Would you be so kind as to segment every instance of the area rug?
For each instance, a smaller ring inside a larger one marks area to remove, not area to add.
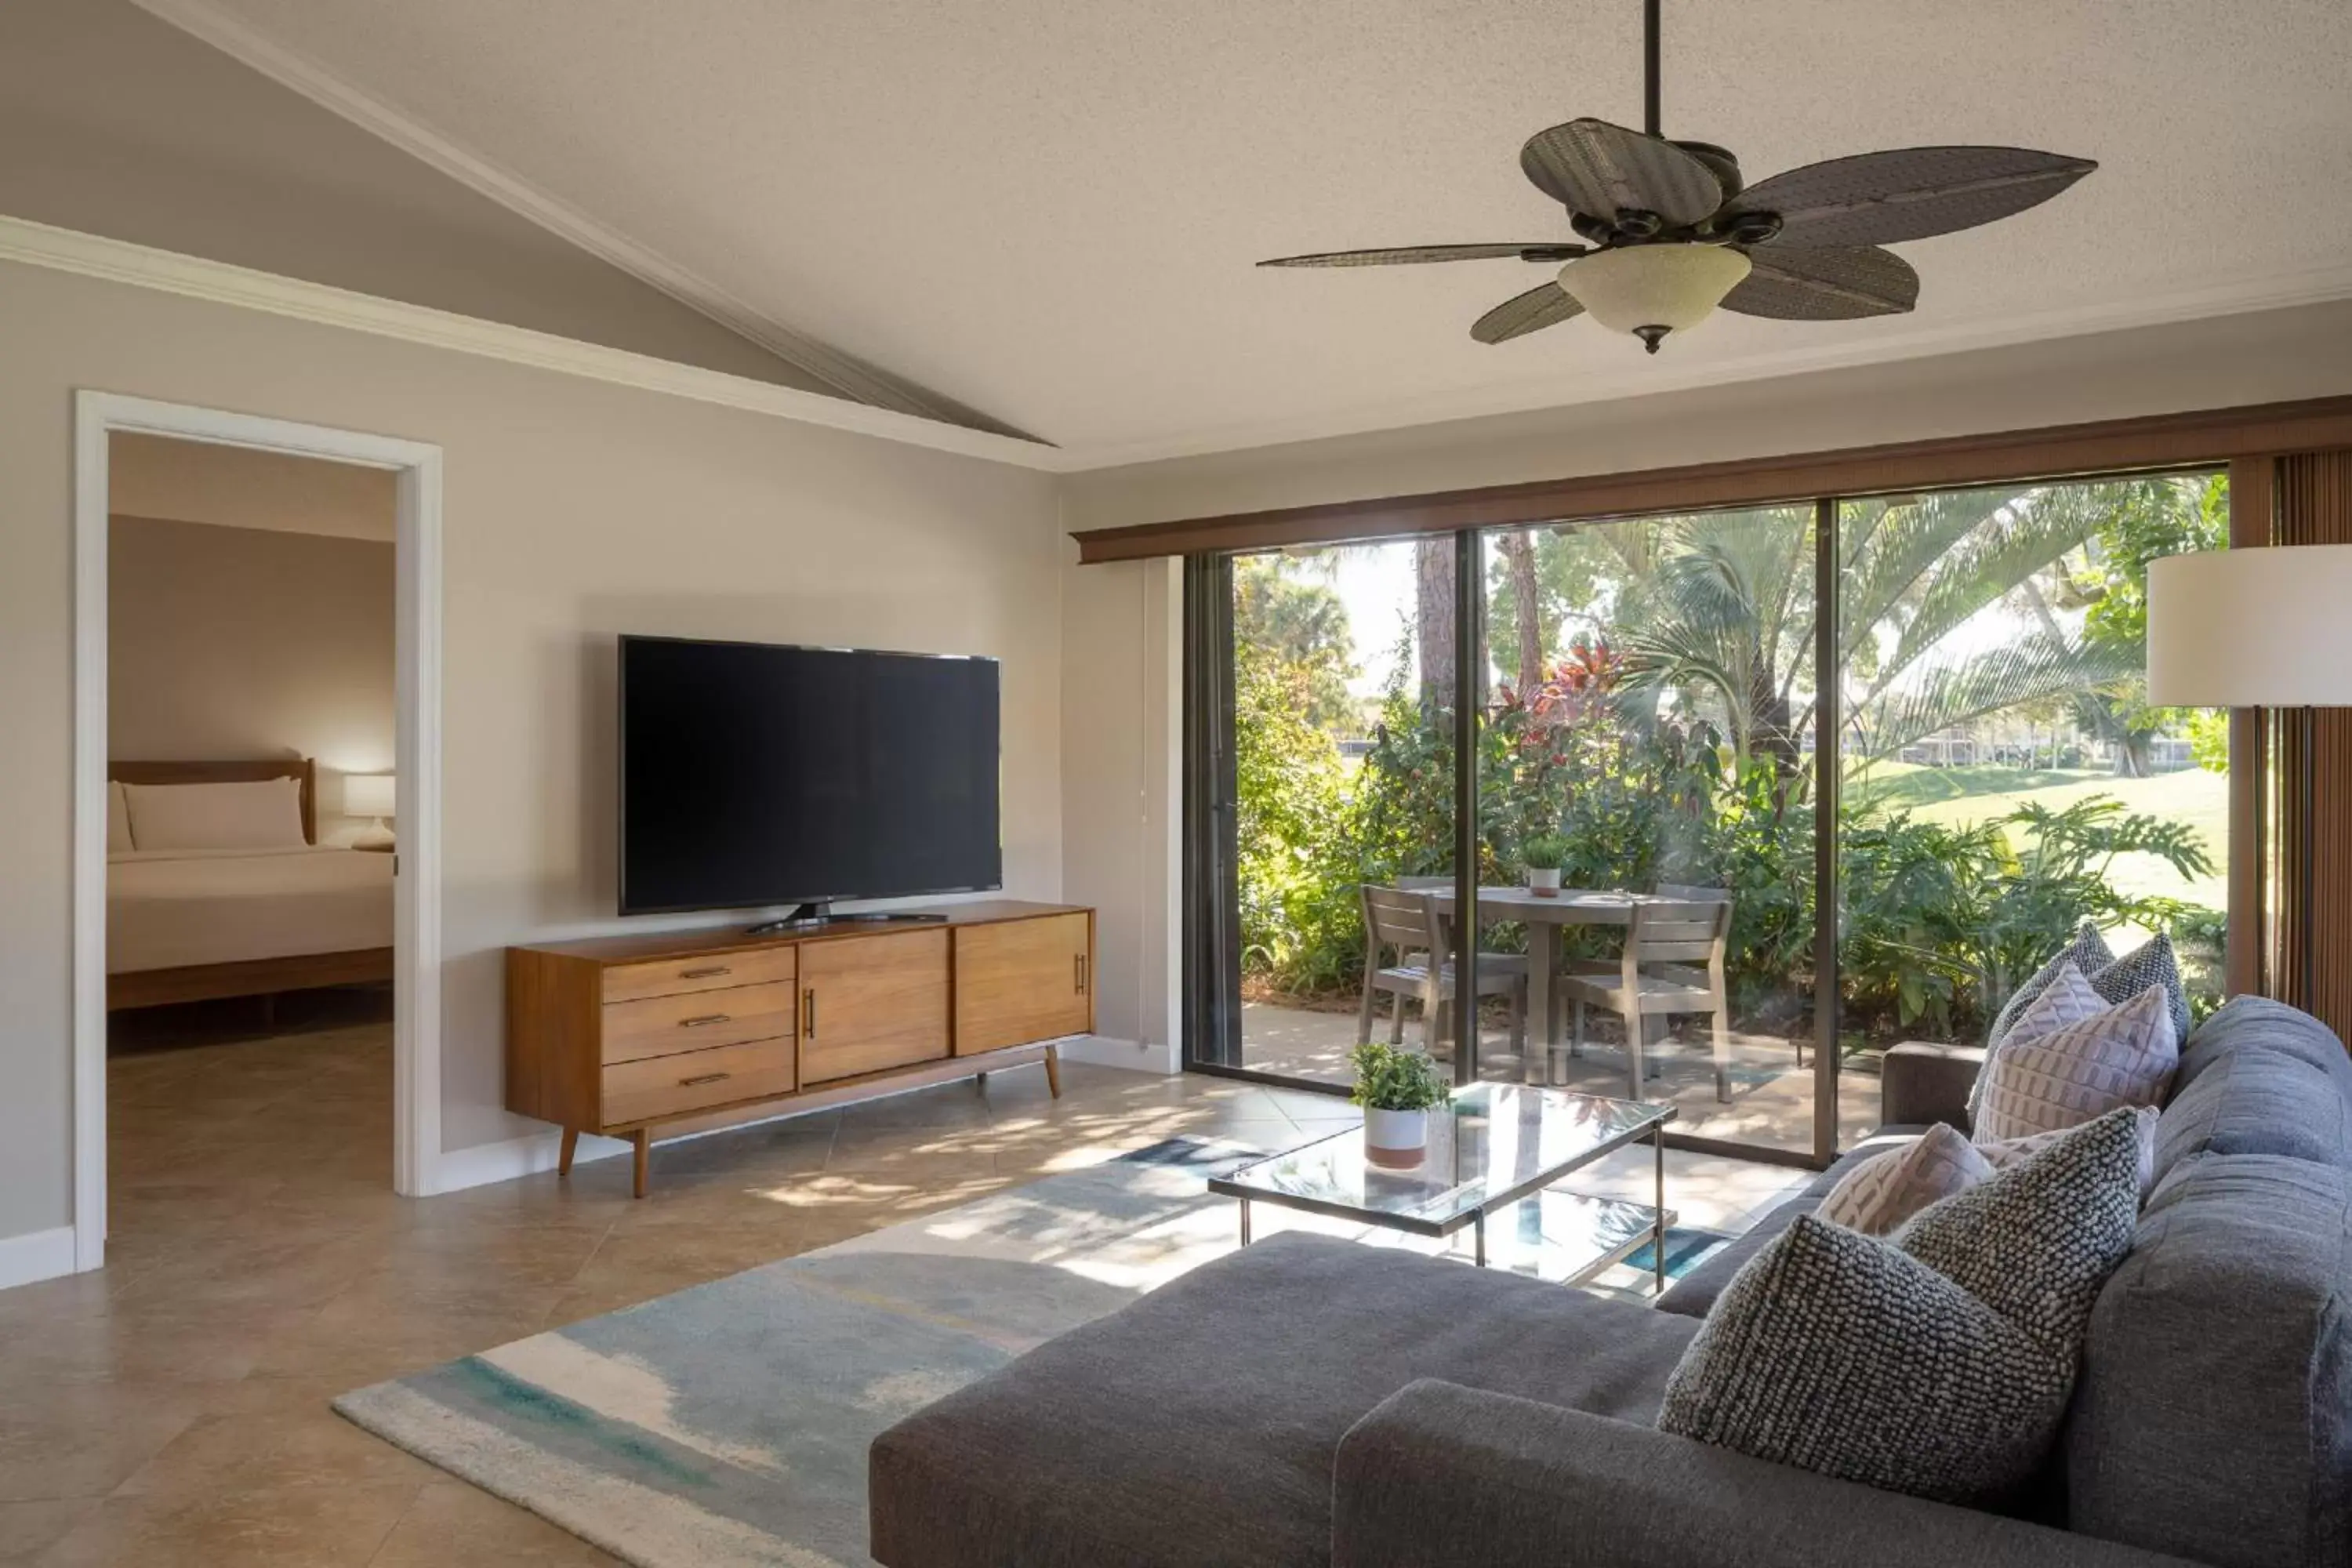
[[[868,1563],[865,1457],[872,1438],[893,1423],[1051,1337],[1108,1312],[1237,1245],[1234,1204],[1206,1193],[1204,1177],[1255,1154],[1233,1143],[1182,1138],[341,1396],[334,1408],[365,1429],[644,1568],[846,1568]],[[1260,1207],[1262,1231],[1303,1226],[1396,1246],[1410,1238]],[[1670,1272],[1679,1273],[1721,1237],[1678,1229],[1668,1232]]]

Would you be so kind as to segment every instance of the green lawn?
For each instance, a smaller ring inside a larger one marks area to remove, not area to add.
[[[2200,835],[2216,866],[2210,876],[2186,880],[2155,857],[2133,856],[2119,859],[2114,871],[2116,884],[2136,892],[2176,897],[2215,909],[2226,908],[2227,776],[2197,768],[2139,780],[2085,771],[2029,771],[1990,765],[1944,769],[1880,763],[1847,783],[1854,799],[1909,810],[1920,819],[1963,826],[2005,816],[2028,801],[2056,810],[2102,794],[2121,800],[2128,810],[2188,824]]]

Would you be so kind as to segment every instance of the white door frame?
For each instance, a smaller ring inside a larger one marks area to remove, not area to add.
[[[74,521],[75,646],[73,834],[74,1268],[84,1271],[102,1265],[106,1227],[106,929],[109,601],[109,435],[118,431],[138,432],[394,469],[397,473],[395,771],[400,782],[398,874],[395,879],[394,1187],[404,1196],[436,1192],[440,1152],[440,858],[441,449],[424,443],[84,389],[76,393]]]

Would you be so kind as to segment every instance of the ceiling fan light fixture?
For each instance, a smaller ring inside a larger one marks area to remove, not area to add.
[[[1749,257],[1731,247],[1701,244],[1674,243],[1620,247],[1570,260],[1559,273],[1559,286],[1604,328],[1642,337],[1652,353],[1667,331],[1685,331],[1704,321],[1750,272]]]

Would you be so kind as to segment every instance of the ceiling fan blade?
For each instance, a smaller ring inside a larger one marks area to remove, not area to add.
[[[1943,234],[2005,218],[2055,195],[2098,166],[2093,161],[2015,147],[1948,146],[1895,150],[1830,160],[1780,174],[1744,191],[1725,208],[1725,220],[1742,213],[1769,212],[1780,216],[1781,227],[1770,243],[1811,247],[1885,244]]]
[[[1920,280],[1910,265],[1894,253],[1871,247],[1808,247],[1773,244],[1748,250],[1752,272],[1722,300],[1723,309],[1752,316],[1795,321],[1844,320],[1907,312],[1915,307]]]
[[[1482,343],[1495,344],[1564,321],[1582,313],[1583,306],[1554,282],[1547,282],[1506,300],[1482,315],[1473,325],[1470,335]]]
[[[1376,248],[1293,256],[1259,261],[1260,267],[1347,267],[1426,263],[1489,258],[1512,258],[1556,264],[1583,254],[1587,247],[1574,244],[1528,242],[1513,243],[1442,245]]]
[[[1524,173],[1537,187],[1574,212],[1608,222],[1627,208],[1656,213],[1670,226],[1687,226],[1706,217],[1724,203],[1724,188],[1717,174],[1697,158],[1665,141],[1598,120],[1579,119],[1539,132],[1524,145],[1519,160]]]

